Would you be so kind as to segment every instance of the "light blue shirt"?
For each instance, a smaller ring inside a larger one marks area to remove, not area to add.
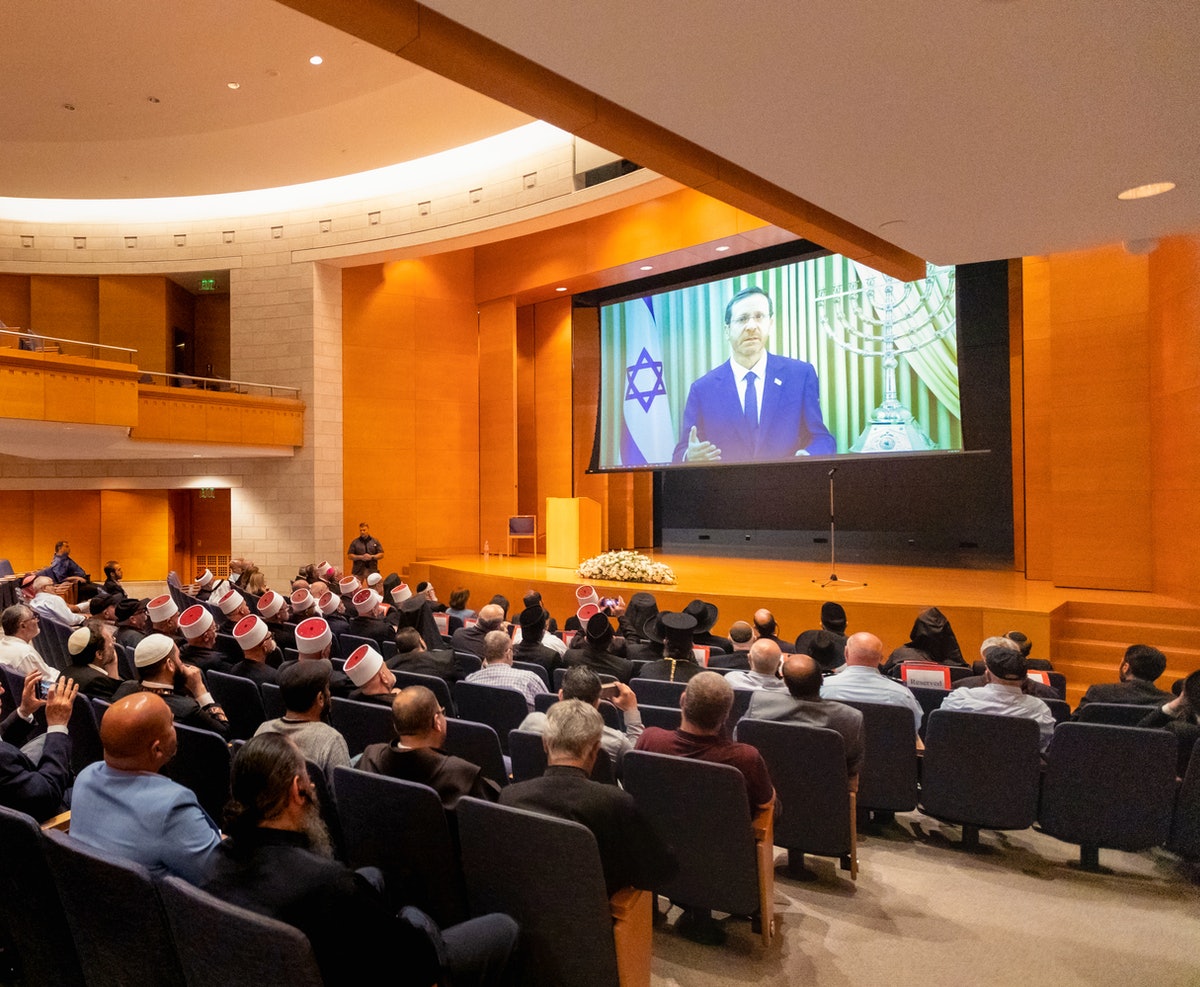
[[[942,704],[941,709],[1032,718],[1038,723],[1040,731],[1040,749],[1044,753],[1052,738],[1055,727],[1055,721],[1049,707],[1041,699],[1021,693],[1020,689],[992,683],[976,688],[961,688],[951,691]]]
[[[888,678],[872,667],[844,665],[836,674],[823,678],[820,697],[837,701],[863,702],[906,706],[914,715],[914,729],[919,730],[923,714],[922,706],[907,687]]]
[[[196,885],[205,876],[210,855],[221,842],[219,829],[199,804],[192,791],[159,774],[115,770],[102,761],[87,766],[78,776],[72,794],[70,836],[97,850],[137,862],[156,875],[170,872]]]

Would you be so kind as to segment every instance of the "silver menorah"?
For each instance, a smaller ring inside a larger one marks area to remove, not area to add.
[[[914,352],[955,332],[954,294],[955,268],[927,264],[927,278],[904,283],[882,274],[860,281],[848,282],[816,292],[818,318],[823,331],[841,348],[867,359],[881,359],[884,372],[884,400],[872,413],[871,420],[851,448],[852,452],[924,451],[935,447],[927,432],[897,397],[897,369],[901,355]]]

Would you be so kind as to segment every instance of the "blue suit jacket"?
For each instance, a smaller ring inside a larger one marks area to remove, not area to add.
[[[746,424],[732,369],[728,360],[691,384],[684,411],[680,437],[673,456],[675,463],[683,461],[690,429],[695,424],[700,439],[714,444],[721,449],[721,462],[776,461],[792,459],[798,450],[807,450],[812,456],[836,453],[836,442],[824,425],[819,403],[819,387],[815,370],[809,363],[768,353],[764,381],[758,383],[764,388],[757,439]]]

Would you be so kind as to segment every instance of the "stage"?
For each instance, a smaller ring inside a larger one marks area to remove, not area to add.
[[[936,605],[949,618],[967,660],[973,660],[982,638],[1020,629],[1033,641],[1035,657],[1050,657],[1063,665],[1070,681],[1068,699],[1073,701],[1091,681],[1113,681],[1123,645],[1141,640],[1162,647],[1171,661],[1167,677],[1200,667],[1195,634],[1200,615],[1191,604],[1151,593],[1066,589],[1041,581],[1030,581],[1021,572],[851,564],[837,567],[838,582],[823,586],[831,574],[828,563],[706,557],[645,552],[674,570],[678,583],[669,586],[592,580],[601,596],[629,596],[640,591],[653,593],[661,610],[679,610],[697,596],[719,606],[718,633],[723,633],[734,620],[750,620],[756,607],[768,607],[778,620],[780,637],[791,641],[805,629],[818,627],[821,602],[839,601],[848,613],[848,632],[868,630],[880,636],[887,651],[906,642],[916,615],[925,608]],[[543,556],[464,556],[418,561],[405,570],[411,585],[429,579],[443,602],[458,585],[471,590],[468,606],[477,610],[498,592],[510,599],[510,620],[520,612],[522,596],[533,587],[542,592],[545,605],[561,624],[575,609],[575,587],[584,582],[573,570],[547,567]],[[1170,627],[1149,638],[1146,621]],[[1093,625],[1108,624],[1112,640],[1105,640]],[[1087,629],[1072,630],[1072,623],[1087,622]]]

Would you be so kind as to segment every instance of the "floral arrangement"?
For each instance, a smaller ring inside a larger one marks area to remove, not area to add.
[[[578,571],[579,576],[585,579],[599,579],[630,582],[638,582],[662,584],[673,584],[677,581],[673,570],[667,565],[657,562],[638,552],[629,550],[607,552],[586,560],[580,564]]]

